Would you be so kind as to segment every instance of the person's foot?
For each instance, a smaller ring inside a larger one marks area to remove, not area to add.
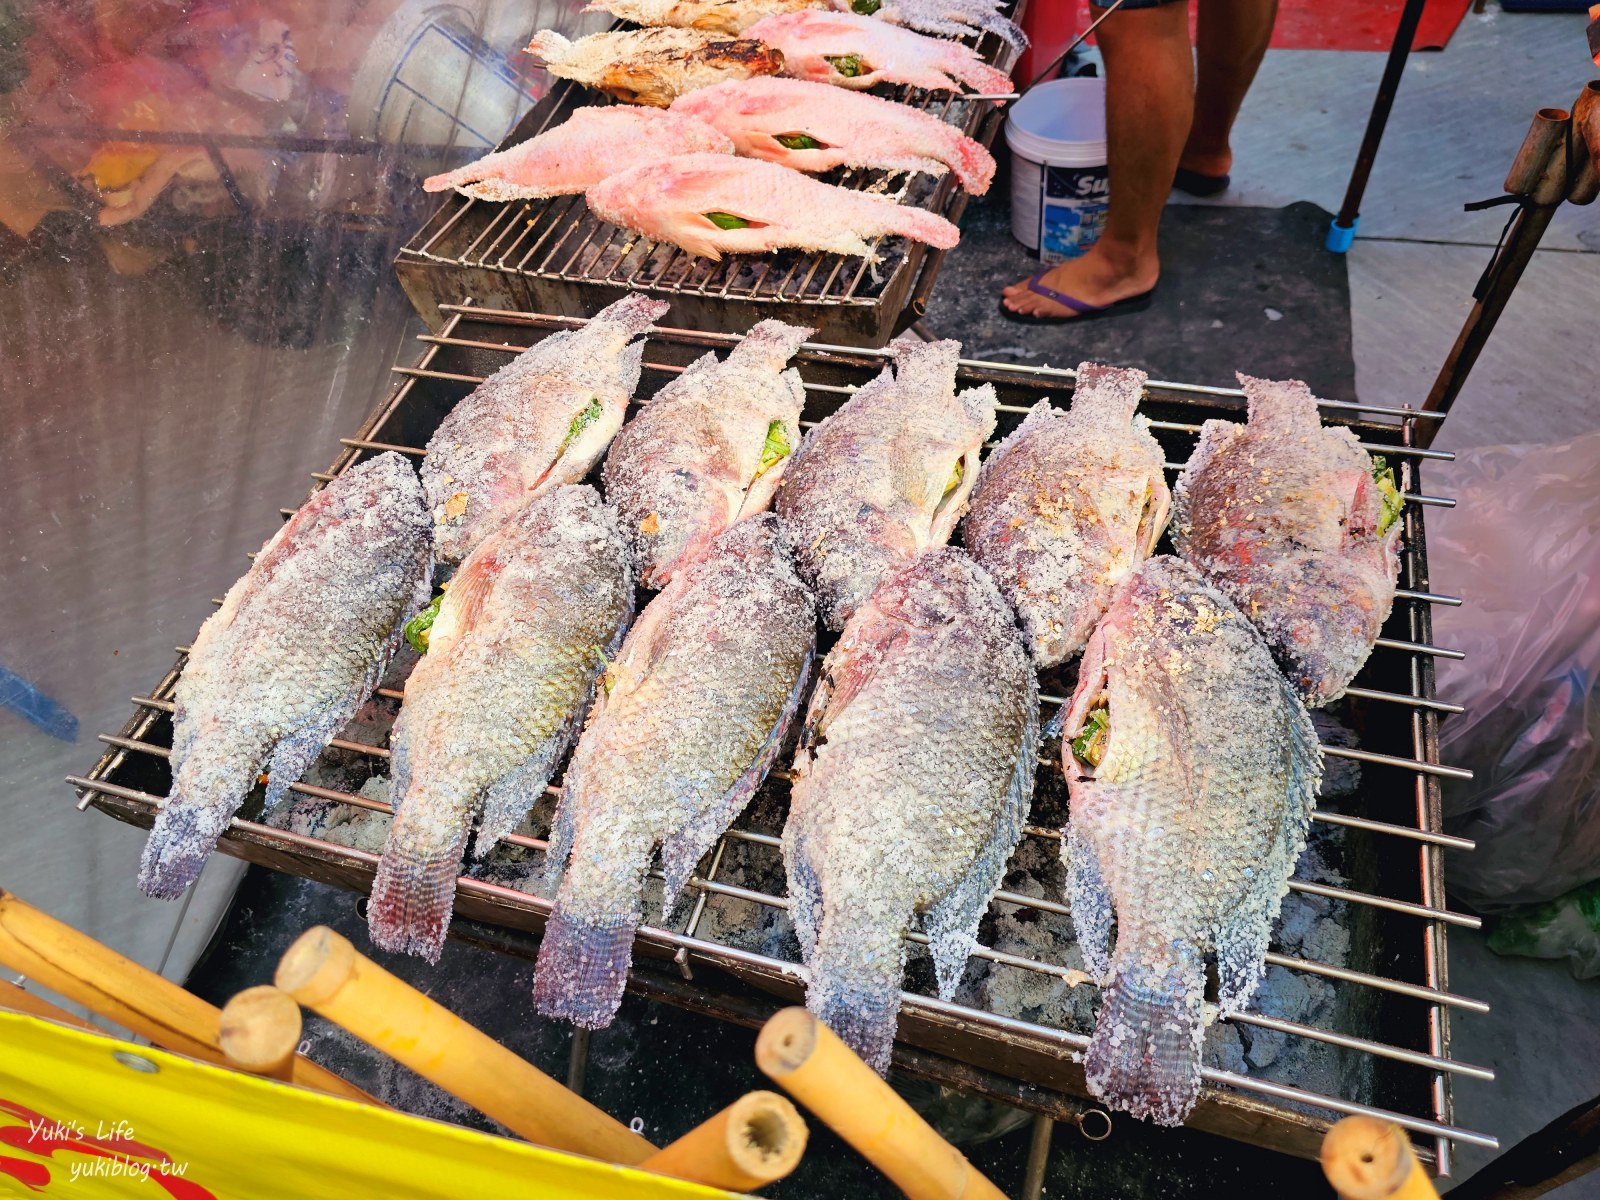
[[[1120,266],[1099,252],[1098,244],[1081,257],[1063,262],[1045,273],[1040,282],[1046,288],[1063,293],[1089,305],[1103,307],[1148,291],[1155,286],[1159,276],[1159,263],[1153,254],[1146,260]],[[1022,280],[1003,289],[1002,305],[1012,312],[1043,317],[1074,317],[1080,315],[1055,301],[1028,289],[1029,280]]]

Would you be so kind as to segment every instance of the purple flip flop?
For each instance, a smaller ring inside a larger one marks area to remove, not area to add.
[[[1090,304],[1042,285],[1042,278],[1051,268],[1046,266],[1030,277],[1027,284],[1028,290],[1066,307],[1079,315],[1068,317],[1018,313],[1006,308],[1003,297],[999,305],[1002,317],[1015,323],[1039,325],[1065,324],[1141,311],[1149,307],[1155,288],[1103,306]]]

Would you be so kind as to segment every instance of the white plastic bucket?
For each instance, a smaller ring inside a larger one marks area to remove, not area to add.
[[[1096,241],[1103,222],[1109,199],[1106,161],[1105,84],[1101,78],[1079,77],[1049,82],[1030,89],[1012,108],[1006,127],[1006,140],[1012,155],[1012,231],[1015,238],[1049,264],[1080,256]]]

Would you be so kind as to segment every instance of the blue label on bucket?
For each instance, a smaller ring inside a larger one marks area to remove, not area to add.
[[[1045,167],[1041,183],[1043,194],[1041,208],[1040,259],[1049,263],[1081,256],[1097,240],[1108,205],[1109,190],[1106,166],[1089,167]]]

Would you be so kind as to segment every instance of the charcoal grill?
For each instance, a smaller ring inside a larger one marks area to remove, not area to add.
[[[443,327],[448,306],[474,296],[481,306],[583,317],[634,289],[672,300],[665,324],[737,334],[769,316],[817,328],[819,340],[849,345],[882,346],[905,325],[922,316],[944,253],[896,236],[872,240],[873,258],[790,251],[759,255],[727,255],[716,263],[597,220],[581,195],[501,203],[452,195],[396,257],[396,270],[406,294],[434,331]],[[876,192],[958,221],[967,200],[951,174],[935,177],[914,172],[842,169],[821,177],[846,188]],[[905,87],[879,93],[936,115],[989,146],[1001,122],[1000,103]],[[562,123],[579,106],[604,100],[599,93],[563,79],[533,108],[502,145],[514,145]],[[1013,49],[994,34],[968,40],[988,62],[1005,70],[1015,58]],[[1013,15],[1019,21],[1027,0],[1020,0]]]
[[[1245,1012],[1232,1020],[1337,1048],[1344,1078],[1369,1075],[1373,1085],[1358,1098],[1210,1068],[1190,1125],[1302,1156],[1315,1156],[1323,1132],[1340,1114],[1367,1113],[1393,1120],[1412,1133],[1420,1156],[1448,1174],[1453,1141],[1494,1148],[1494,1138],[1453,1124],[1450,1084],[1458,1076],[1492,1080],[1492,1072],[1450,1057],[1451,1013],[1487,1011],[1487,1004],[1449,991],[1445,935],[1451,927],[1477,928],[1478,919],[1446,908],[1441,853],[1472,844],[1441,832],[1440,779],[1469,775],[1438,760],[1438,728],[1441,717],[1462,709],[1435,696],[1434,659],[1461,655],[1432,645],[1431,605],[1460,602],[1429,591],[1423,512],[1454,501],[1422,492],[1420,467],[1451,455],[1415,445],[1415,430],[1430,414],[1325,401],[1325,419],[1348,424],[1371,449],[1392,458],[1406,499],[1400,592],[1377,648],[1343,703],[1360,745],[1327,747],[1331,758],[1359,761],[1364,781],[1354,797],[1316,811],[1319,826],[1340,828],[1346,851],[1342,885],[1297,878],[1294,890],[1345,904],[1356,958],[1348,966],[1272,951],[1268,963],[1338,983],[1340,1000],[1323,1028]],[[1082,1118],[1083,1070],[1070,1056],[1087,1045],[1086,1030],[1063,1028],[937,998],[919,988],[907,992],[895,1054],[899,1067],[954,1087],[981,1092],[1060,1120]],[[739,855],[777,855],[775,827],[760,828],[746,815],[701,865],[684,919],[639,931],[631,990],[734,1021],[754,1024],[777,1003],[751,1004],[749,983],[786,1000],[802,993],[796,963],[706,935],[706,905],[725,898],[781,909],[786,899],[729,880],[726,865]],[[417,366],[395,368],[402,380],[318,481],[330,480],[373,453],[393,449],[416,459],[443,415],[483,377],[553,330],[581,325],[583,321],[450,304],[443,334],[428,334]],[[147,696],[135,698],[136,711],[88,775],[72,778],[82,803],[146,828],[167,788],[173,690],[185,663],[181,658]],[[262,823],[257,798],[225,833],[220,848],[238,858],[361,893],[370,891],[376,855]],[[528,953],[549,909],[548,900],[469,874],[459,882],[454,929],[512,952]],[[1242,395],[1228,389],[1153,382],[1142,406],[1174,472],[1188,456],[1202,419],[1243,417]],[[806,424],[825,416],[885,365],[884,351],[810,343],[795,359],[807,387]],[[1062,402],[1074,384],[1072,371],[962,360],[960,381],[994,383],[1002,400],[1001,435],[1042,396]],[[648,338],[642,394],[648,395],[707,349],[725,350],[736,337],[662,327]],[[374,774],[387,774],[386,736],[337,739],[326,755],[358,755]],[[976,957],[1004,970],[1068,976],[1064,967],[978,945]],[[301,781],[291,792],[367,812],[389,813],[382,801]],[[1029,909],[1057,918],[1068,912],[1061,898],[1001,891],[992,911]],[[1041,813],[1038,801],[1026,837],[1055,840],[1057,815]],[[392,718],[402,692],[386,687],[377,694]],[[544,851],[542,838],[518,835],[508,841],[525,850]],[[1059,705],[1061,688],[1045,677],[1046,706]]]

